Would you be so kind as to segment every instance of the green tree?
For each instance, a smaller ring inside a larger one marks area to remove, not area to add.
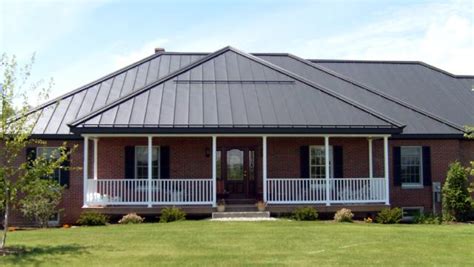
[[[32,179],[32,181],[27,184],[22,191],[26,194],[19,202],[20,209],[24,216],[39,224],[41,227],[45,228],[49,226],[48,223],[51,217],[59,211],[57,208],[61,200],[64,188],[56,180],[48,179]]]
[[[31,138],[34,123],[39,114],[28,114],[30,107],[27,96],[35,96],[36,100],[47,98],[47,93],[53,82],[49,82],[44,88],[41,82],[37,83],[27,84],[34,58],[32,58],[31,63],[19,68],[16,59],[3,54],[0,59],[0,72],[3,73],[3,80],[0,80],[0,214],[3,215],[3,232],[0,245],[1,249],[5,248],[9,223],[9,216],[12,210],[16,208],[19,204],[21,199],[20,195],[28,198],[28,194],[35,193],[27,190],[31,184],[44,177],[51,176],[56,169],[60,168],[62,164],[68,157],[72,150],[68,152],[64,145],[59,148],[57,152],[59,156],[51,159],[46,159],[40,156],[34,160],[26,162],[24,152],[27,146],[33,144],[43,144],[45,142]],[[24,88],[29,85],[27,89]]]
[[[445,219],[450,220],[462,221],[466,220],[470,210],[471,210],[472,201],[468,189],[468,173],[467,169],[463,167],[460,163],[456,161],[449,166],[449,168],[446,181],[442,189],[443,201],[442,200],[443,210],[443,215]]]

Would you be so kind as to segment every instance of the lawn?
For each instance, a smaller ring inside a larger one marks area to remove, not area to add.
[[[350,265],[354,266],[373,265],[417,265],[472,266],[474,259],[474,225],[384,225],[356,223],[352,224],[338,224],[326,222],[297,222],[293,221],[239,222],[186,221],[166,224],[118,225],[102,227],[85,227],[70,229],[53,229],[10,232],[9,237],[9,246],[23,246],[31,252],[18,256],[0,257],[0,266],[17,265],[71,266],[124,265],[132,266],[157,265],[239,265],[303,265],[307,266],[324,265]]]

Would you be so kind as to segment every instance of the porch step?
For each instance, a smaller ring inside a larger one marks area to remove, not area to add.
[[[240,198],[236,199],[229,198],[225,200],[226,204],[235,205],[251,204],[255,204],[256,202],[256,200],[254,199],[244,199]]]
[[[257,211],[255,204],[228,204],[230,205],[226,205],[226,210],[224,211],[231,212],[253,212]]]
[[[262,212],[255,211],[251,212],[213,212],[212,215],[212,219],[216,219],[233,218],[270,218],[270,212],[266,211]]]

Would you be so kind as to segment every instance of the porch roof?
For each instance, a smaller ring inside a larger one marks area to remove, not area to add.
[[[71,130],[76,133],[87,133],[106,132],[125,133],[129,132],[180,133],[196,132],[201,133],[221,132],[230,133],[299,133],[400,133],[404,125],[332,90],[259,58],[230,47],[226,47],[185,66],[109,104],[70,123]]]

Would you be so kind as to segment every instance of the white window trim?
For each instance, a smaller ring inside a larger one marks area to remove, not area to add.
[[[135,146],[134,153],[134,177],[138,177],[137,162],[137,148],[145,148],[148,153],[148,146]],[[160,146],[152,146],[152,149],[158,148],[158,165],[157,178],[155,178],[151,177],[154,179],[161,179],[161,174],[160,170],[161,168],[160,163],[161,165],[160,150]]]
[[[329,178],[334,178],[334,162],[333,147],[331,144],[329,147],[329,153],[330,157],[329,161],[330,169],[330,173]],[[310,146],[309,147],[309,167],[309,178],[313,177],[312,176],[311,167],[312,167],[311,162],[311,152],[312,148],[323,148],[324,150],[325,146],[323,145],[312,145]],[[325,179],[325,177],[321,178],[311,178],[314,179]]]
[[[419,148],[420,152],[420,182],[418,183],[407,183],[401,182],[401,185],[402,189],[419,189],[424,188],[423,171],[423,147],[421,146],[402,146],[401,145],[400,150],[402,150],[402,148]],[[400,167],[401,165],[401,157],[400,159]]]
[[[406,216],[404,215],[405,211],[405,209],[419,210],[420,214],[423,214],[424,212],[424,207],[422,206],[415,206],[411,207],[404,207],[400,208],[402,209],[402,220],[412,220],[416,217],[412,216]]]
[[[60,213],[58,212],[54,215],[57,215],[57,219],[55,220],[48,220],[48,226],[58,226],[60,222]]]
[[[36,157],[40,156],[40,154],[43,154],[38,150],[43,149],[51,149],[55,150],[59,148],[60,147],[48,146],[39,146],[41,147],[36,147],[35,151],[36,153]],[[57,182],[60,183],[61,181],[61,171],[58,172]]]

